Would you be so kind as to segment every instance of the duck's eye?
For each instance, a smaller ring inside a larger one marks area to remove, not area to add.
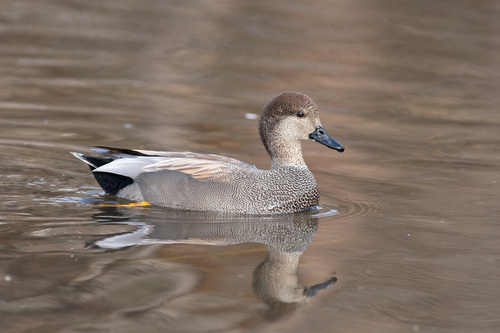
[[[295,114],[299,117],[304,117],[304,113],[301,111],[299,111]]]

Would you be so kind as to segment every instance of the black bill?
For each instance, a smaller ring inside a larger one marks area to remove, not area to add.
[[[320,126],[319,126],[317,127],[316,127],[315,131],[309,134],[309,138],[314,141],[318,142],[332,149],[336,149],[339,153],[344,151],[344,147],[336,141]]]

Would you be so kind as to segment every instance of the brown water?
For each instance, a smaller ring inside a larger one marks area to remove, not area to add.
[[[0,15],[0,201],[0,332],[500,332],[500,110],[500,5],[495,1],[136,1],[2,1]],[[258,113],[271,97],[283,90],[301,91],[312,97],[320,108],[323,126],[347,149],[342,155],[312,142],[304,143],[305,159],[321,185],[321,211],[263,218],[248,218],[148,208],[114,208],[101,205],[115,199],[103,196],[86,167],[67,152],[71,150],[84,152],[91,145],[220,153],[268,168],[269,162],[259,140],[255,120],[245,119],[245,113]]]

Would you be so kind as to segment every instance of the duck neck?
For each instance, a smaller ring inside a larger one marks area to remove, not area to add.
[[[272,168],[286,165],[301,166],[306,167],[306,164],[303,158],[301,144],[299,140],[291,142],[287,142],[286,144],[280,145],[279,143],[270,147],[269,151],[272,161]]]

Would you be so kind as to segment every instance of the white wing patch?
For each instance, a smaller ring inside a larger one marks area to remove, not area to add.
[[[165,170],[169,170],[182,172],[191,176],[196,179],[211,179],[216,178],[220,181],[226,175],[227,171],[225,163],[219,161],[194,158],[190,158],[182,157],[178,158],[174,157],[170,157],[159,162],[145,166],[141,169],[148,172]]]

